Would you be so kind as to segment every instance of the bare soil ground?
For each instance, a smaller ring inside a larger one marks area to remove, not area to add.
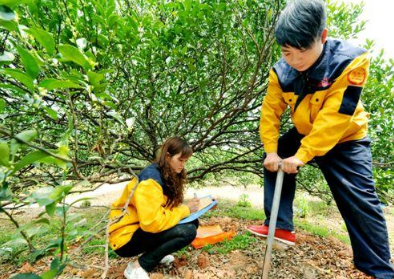
[[[353,268],[351,247],[332,237],[326,238],[315,236],[306,231],[296,230],[297,236],[296,246],[289,247],[276,244],[273,252],[270,278],[303,279],[343,279],[347,278],[356,279],[372,279]],[[265,242],[263,238],[258,238],[257,245],[250,245],[248,249],[242,250],[235,250],[227,254],[209,254],[205,251],[188,248],[188,254],[177,258],[172,266],[168,267],[160,265],[149,275],[151,279],[181,278],[192,279],[226,278],[244,279],[261,278]],[[262,190],[257,187],[246,188],[224,187],[189,191],[186,196],[191,196],[195,191],[200,196],[211,194],[218,198],[224,198],[237,201],[241,194],[248,194],[253,205],[262,208]],[[201,225],[220,225],[224,231],[233,230],[240,235],[245,234],[245,226],[256,222],[233,218],[223,217],[202,218]],[[20,267],[2,263],[0,270],[0,278],[10,278],[12,274],[26,272],[35,272],[39,274],[48,268],[51,259],[47,258],[32,265],[26,262]],[[67,267],[60,278],[85,278],[89,279],[100,278],[102,272],[95,268],[80,269],[73,267]],[[107,205],[119,196],[124,186],[111,186],[108,191],[102,188],[99,194],[93,195],[95,199],[92,205]],[[117,258],[110,260],[110,267],[107,278],[114,279],[124,278],[123,272],[129,262],[136,258],[127,259]],[[325,220],[312,220],[333,227],[332,230],[341,230],[340,217],[337,212],[332,212],[331,216]],[[103,256],[92,255],[88,257],[85,256],[79,261],[85,265],[105,266]],[[392,242],[394,229],[394,215],[392,209],[386,209],[386,216]],[[25,210],[26,216],[34,214],[34,210]],[[394,245],[390,245],[393,253]]]
[[[323,238],[314,236],[304,231],[297,231],[297,245],[290,247],[277,244],[274,245],[270,278],[301,279],[312,279],[326,278],[343,279],[347,278],[362,279],[373,278],[363,274],[355,269],[352,263],[351,248],[334,238]],[[260,238],[256,245],[251,246],[245,250],[235,250],[226,255],[220,254],[208,254],[202,250],[188,249],[188,254],[176,259],[175,263],[171,267],[159,266],[150,274],[150,279],[179,278],[193,279],[220,278],[261,278],[265,241]],[[253,222],[225,217],[212,217],[202,221],[202,225],[219,225],[225,230],[233,230],[241,234],[245,233],[245,226]],[[13,273],[22,272],[34,272],[41,273],[48,268],[50,259],[40,261],[33,265],[26,263],[20,268],[3,264],[1,278],[9,278]],[[85,278],[89,279],[100,278],[102,272],[96,268],[80,269],[68,267],[60,278]],[[123,279],[123,272],[128,262],[136,259],[118,259],[111,259],[108,279]],[[104,266],[103,256],[89,256],[80,260],[86,265]]]

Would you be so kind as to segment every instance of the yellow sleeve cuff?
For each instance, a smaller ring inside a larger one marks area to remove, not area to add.
[[[270,144],[264,145],[264,149],[266,153],[275,153],[273,152],[277,153],[277,151],[278,145],[274,143]]]
[[[302,149],[299,149],[295,155],[295,157],[302,161],[305,165],[306,164],[314,158],[314,155],[309,153]]]
[[[181,214],[182,217],[180,218],[182,219],[190,215],[191,214],[190,210],[188,206],[184,204],[181,204],[179,207]]]

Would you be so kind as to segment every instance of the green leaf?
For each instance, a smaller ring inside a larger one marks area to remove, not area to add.
[[[15,59],[15,55],[14,57],[13,53],[5,51],[4,50],[3,54],[0,55],[0,62],[11,62]]]
[[[16,153],[19,149],[20,145],[16,139],[12,139],[11,142],[11,155],[14,156],[16,155]]]
[[[22,226],[17,229],[18,232],[20,232],[20,231],[28,229],[38,224],[41,224],[50,225],[50,221],[46,218],[40,218],[40,219],[33,221]]]
[[[11,32],[16,31],[14,32],[19,32],[18,23],[17,23],[14,21],[9,21],[1,20],[0,18],[0,26],[4,27],[7,30]]]
[[[46,234],[49,230],[48,226],[33,226],[25,230],[25,232],[30,238],[35,237]]]
[[[37,189],[31,196],[32,200],[33,200],[39,204],[39,206],[45,206],[54,203],[55,201],[49,197],[52,193],[54,191],[54,187],[44,187]]]
[[[50,270],[49,270],[43,273],[41,276],[42,279],[51,279],[55,278],[55,277],[57,274],[58,270],[56,269],[52,269]]]
[[[111,101],[115,99],[117,101],[115,98],[110,95],[106,93],[95,93],[94,95],[99,98],[102,99],[111,100]]]
[[[51,90],[63,88],[82,88],[82,86],[70,81],[61,80],[51,79],[45,79],[41,81],[38,86],[41,87]]]
[[[5,69],[0,69],[0,73],[2,72],[12,77],[18,81],[19,82],[23,84],[32,92],[34,91],[34,86],[33,79],[28,75],[24,72],[18,69],[12,69],[9,68]]]
[[[46,211],[49,216],[53,217],[56,210],[56,204],[62,200],[69,192],[73,187],[73,185],[61,185],[63,186],[53,187],[44,187],[37,190],[32,194],[31,198],[35,201],[41,206],[45,206]]]
[[[115,119],[120,123],[124,125],[124,122],[122,118],[118,113],[114,111],[110,111],[109,113],[108,111],[108,115],[109,115]]]
[[[102,104],[113,109],[117,109],[117,107],[113,102],[109,101],[104,101]],[[123,123],[123,122],[120,121],[120,123],[124,124]],[[119,122],[120,117],[119,119],[117,119]]]
[[[42,29],[35,27],[33,27],[26,30],[25,31],[30,34],[45,48],[48,53],[48,54],[53,55],[55,51],[55,42],[53,38],[52,34]]]
[[[0,99],[0,112],[1,114],[4,110],[6,105],[6,102],[2,99]],[[1,87],[1,83],[0,85]]]
[[[99,34],[97,38],[98,42],[101,47],[106,48],[108,46],[109,42],[108,38],[102,34]]]
[[[20,95],[24,95],[27,93],[24,90],[14,85],[10,84],[0,83],[0,87],[3,89],[10,89],[15,92],[22,94]]]
[[[38,135],[37,130],[27,130],[20,133],[15,136],[16,138],[24,141],[29,142],[35,139]]]
[[[9,247],[13,247],[21,245],[26,245],[27,243],[25,239],[20,236],[20,237],[17,238],[9,241],[3,244],[2,246]]]
[[[61,266],[61,262],[59,258],[57,257],[55,257],[52,261],[50,265],[50,268],[53,269],[59,269]]]
[[[44,248],[45,249],[36,250],[32,253],[29,256],[29,260],[30,262],[34,262],[43,257],[44,257],[48,250]],[[42,278],[40,277],[39,277],[40,279]],[[35,279],[35,277],[33,278]]]
[[[45,158],[39,160],[39,162],[49,164],[56,165],[64,170],[65,170],[71,166],[71,163],[66,162],[62,160],[49,156]]]
[[[5,182],[4,181],[2,189],[1,187],[0,190],[0,201],[7,201],[12,199],[12,193],[8,186],[8,184],[9,183]]]
[[[38,150],[39,151],[33,151],[24,157],[16,164],[15,165],[12,174],[16,173],[18,171],[24,167],[33,163],[48,156],[50,156],[42,151]]]
[[[58,115],[57,112],[50,108],[46,107],[44,107],[44,109],[49,116],[53,119],[56,120],[58,119]]]
[[[73,185],[63,185],[55,188],[49,196],[51,198],[56,201],[60,201],[64,196],[66,196],[73,187]]]
[[[23,274],[19,274],[9,279],[42,279],[41,277],[35,274],[31,273],[21,273]]]
[[[28,75],[34,79],[36,79],[39,73],[39,69],[40,70],[36,60],[32,54],[30,52],[23,48],[19,46],[16,47],[20,56],[26,72],[27,72]]]
[[[111,14],[113,15],[109,16],[108,21],[107,21],[110,28],[112,29],[115,24],[117,23],[121,23],[121,17],[117,16],[119,15]]]
[[[10,152],[9,147],[7,143],[8,142],[1,142],[0,140],[0,165],[2,165],[8,167],[9,165],[9,156]]]
[[[13,21],[16,17],[15,13],[8,7],[2,4],[3,1],[0,1],[0,19],[2,20],[9,21]]]
[[[55,216],[60,217],[58,218],[63,218],[64,215],[67,214],[67,213],[70,208],[70,206],[66,205],[60,205],[62,206],[57,206],[55,212]],[[68,216],[67,219],[69,218]]]
[[[52,217],[54,216],[54,213],[56,209],[56,203],[52,203],[48,205],[46,205],[45,209],[48,215]]]
[[[50,265],[50,269],[53,270],[57,270],[59,274],[62,273],[66,266],[65,264],[60,261],[59,257],[55,257],[51,263]],[[61,244],[59,243],[57,246],[58,246]]]
[[[12,8],[20,4],[26,4],[32,2],[32,0],[0,0],[0,5],[5,5],[11,8]]]
[[[39,219],[35,221],[34,220],[34,224],[43,224],[50,225],[50,221],[46,218],[41,218]]]
[[[53,203],[54,201],[54,200],[47,198],[40,198],[36,197],[34,198],[38,205],[41,206],[46,206]]]
[[[92,72],[93,71],[89,71],[88,74],[89,81],[93,86],[97,86],[100,85],[100,81],[104,79],[104,74]]]
[[[39,162],[56,165],[65,170],[66,169],[72,165],[70,163],[60,159],[49,156],[39,160]],[[68,154],[68,146],[64,145],[62,145],[56,150],[49,150],[62,158],[69,159]]]
[[[79,49],[71,45],[66,45],[64,44],[59,46],[59,51],[64,59],[67,60],[71,61],[81,66],[86,70],[88,70],[92,68],[92,67],[85,55],[81,53]]]

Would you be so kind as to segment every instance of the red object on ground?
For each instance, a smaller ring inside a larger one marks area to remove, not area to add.
[[[293,232],[286,230],[280,229],[276,229],[275,232],[275,239],[289,245],[295,245],[296,235],[295,237],[295,232]],[[264,237],[268,237],[268,233],[269,227],[265,225],[259,225],[261,226],[255,225],[250,225],[252,226],[247,226],[247,230],[253,234]]]

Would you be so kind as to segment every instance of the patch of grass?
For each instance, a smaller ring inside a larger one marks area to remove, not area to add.
[[[104,247],[105,243],[105,239],[103,238],[101,239],[92,239],[83,249],[83,253],[91,255],[103,255],[105,250]]]
[[[301,218],[305,218],[309,215],[311,210],[309,206],[308,200],[304,197],[306,196],[297,196],[294,203],[295,203],[294,209],[296,216],[297,216]]]
[[[74,218],[66,227],[66,243],[68,246],[77,242],[81,242],[94,232],[89,233],[88,231],[102,219],[107,210],[105,209],[90,208],[82,210],[74,209],[72,213],[70,213],[69,218]],[[0,247],[7,252],[10,248],[15,251],[10,253],[18,253],[14,258],[6,257],[0,253],[0,261],[7,262],[11,261],[15,264],[19,265],[29,259],[29,255],[27,250],[21,253],[14,246],[10,247],[5,247],[4,244],[11,240],[16,240],[22,238],[20,234],[9,221],[1,221],[0,226]],[[34,226],[42,230],[42,231],[33,237],[33,245],[39,250],[46,249],[47,245],[58,239],[60,236],[60,231],[61,221],[57,218],[50,218],[46,215],[43,215],[51,221],[49,226],[41,224]],[[104,255],[104,247],[95,246],[96,245],[103,245],[105,242],[104,236],[92,240],[87,246],[93,246],[95,247],[88,247],[83,249],[82,253]],[[37,218],[33,217],[25,220],[23,217],[17,219],[21,226],[29,222],[33,222]],[[106,225],[106,219],[96,230]],[[109,256],[114,257],[117,255],[111,250]],[[21,248],[26,247],[24,243]],[[3,224],[8,224],[7,226],[3,226]]]
[[[324,227],[311,224],[305,221],[299,220],[295,220],[295,224],[297,228],[300,228],[313,234],[314,235],[322,237],[328,237],[330,234],[328,229]]]
[[[2,263],[11,262],[15,264],[18,264],[18,256],[26,249],[27,249],[26,245],[22,244],[23,243],[9,245],[13,247],[3,247],[4,244],[15,239],[15,235],[17,234],[15,229],[10,229],[10,227],[12,228],[13,224],[7,220],[1,220],[0,227],[0,264]]]
[[[258,241],[256,238],[247,233],[247,234],[238,235],[227,241],[225,241],[218,243],[214,245],[208,245],[202,248],[203,251],[206,251],[211,254],[217,253],[220,254],[226,254],[234,250],[244,250],[248,249],[250,245],[252,245]]]
[[[331,236],[337,238],[342,242],[346,244],[351,244],[348,236],[346,227],[344,223],[340,225],[336,224],[334,229],[331,228],[332,226],[330,222],[326,222],[337,215],[337,210],[335,204],[327,204],[325,201],[313,199],[304,193],[298,194],[295,200],[295,214],[296,218],[294,220],[296,227],[309,232],[314,235],[326,238]]]
[[[236,205],[234,205],[234,203],[224,200],[220,200],[219,204],[216,210],[212,210],[208,212],[204,215],[204,218],[217,217],[222,217],[224,216],[246,220],[261,220],[265,218],[265,216],[263,210],[261,209],[251,207],[247,207]]]
[[[347,231],[342,227],[340,228],[341,232],[337,234],[325,226],[313,224],[307,221],[308,214],[312,214],[318,218],[327,218],[332,213],[332,205],[328,205],[323,201],[310,201],[302,204],[308,208],[304,209],[308,212],[305,218],[295,218],[296,227],[309,232],[316,236],[327,237],[331,236],[335,237],[345,244],[350,244],[349,236],[342,234]],[[265,215],[262,209],[250,207],[245,207],[239,206],[233,202],[224,200],[220,200],[217,210],[210,211],[204,215],[204,218],[229,216],[228,217],[246,220],[265,220]],[[209,249],[217,246],[205,246]]]
[[[237,218],[247,220],[261,220],[265,218],[265,216],[263,210],[259,209],[251,208],[247,208],[243,207],[235,206],[228,211],[228,216],[233,218]]]
[[[11,240],[12,238],[12,234],[10,234],[10,229],[9,229],[12,225],[11,223],[6,221],[2,221],[0,228],[0,246],[5,243]],[[5,224],[6,223],[8,224]]]
[[[349,237],[346,235],[333,234],[333,236],[340,240],[342,242],[349,245],[351,244]]]
[[[341,228],[342,231],[347,233],[348,231],[345,223],[342,223]]]
[[[350,240],[348,236],[346,235],[336,233],[323,226],[319,225],[315,225],[307,222],[303,220],[295,219],[295,224],[297,228],[300,228],[313,234],[314,235],[326,238],[330,236],[332,236],[338,239],[342,242],[350,245]]]
[[[252,205],[250,201],[249,200],[249,196],[246,194],[242,194],[240,197],[240,198],[237,203],[237,206],[242,207],[248,207],[248,208],[252,207]]]
[[[185,247],[181,249],[174,253],[175,256],[179,258],[182,256],[185,256],[188,260],[190,257],[190,252],[191,246],[186,246],[188,247]]]
[[[294,202],[295,212],[296,216],[300,217],[301,218],[306,218],[312,214],[315,216],[329,216],[332,211],[333,207],[333,205],[328,205],[325,201],[319,200],[311,200],[307,195],[303,194],[299,195],[297,195]]]
[[[325,216],[328,216],[332,211],[333,205],[329,205],[324,201],[309,201],[309,204],[308,202],[311,211],[314,214]]]

